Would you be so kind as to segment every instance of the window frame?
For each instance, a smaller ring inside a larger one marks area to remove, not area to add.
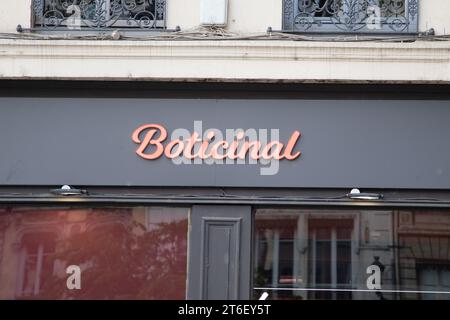
[[[382,18],[380,29],[369,29],[366,22],[345,25],[347,24],[333,22],[332,17],[323,17],[301,16],[298,6],[300,1],[309,1],[312,3],[316,0],[283,0],[282,15],[282,31],[293,33],[312,33],[333,34],[337,33],[352,34],[414,34],[418,32],[418,28],[419,8],[420,0],[405,0],[405,8],[404,21],[396,17]],[[296,24],[301,25],[303,22],[304,28],[296,27]],[[360,1],[373,2],[370,0],[358,0]],[[366,19],[362,21],[368,21]]]
[[[82,33],[88,31],[89,33],[106,31],[119,30],[126,32],[159,32],[167,30],[167,0],[144,0],[146,5],[148,1],[153,2],[155,7],[154,12],[148,12],[155,15],[155,20],[151,20],[152,22],[151,26],[147,26],[144,18],[140,26],[138,19],[133,19],[119,16],[124,12],[120,12],[102,24],[101,26],[100,21],[96,26],[95,21],[88,19],[81,19],[81,28],[72,28],[67,26],[67,20],[71,17],[65,17],[61,19],[58,19],[58,24],[54,26],[45,24],[46,20],[50,23],[54,17],[44,18],[45,14],[53,11],[62,16],[65,12],[58,10],[44,10],[45,3],[52,0],[31,0],[31,30],[34,31],[59,32],[70,33]],[[144,10],[135,14],[135,18],[139,14],[148,11]],[[109,2],[113,0],[98,0],[99,1]],[[53,0],[61,4],[62,0]],[[161,14],[161,19],[156,16]],[[157,8],[159,4],[160,9]]]

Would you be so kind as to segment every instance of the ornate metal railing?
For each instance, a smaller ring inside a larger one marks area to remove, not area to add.
[[[418,10],[419,0],[283,0],[283,31],[295,32],[324,33],[330,32],[351,33],[413,33],[417,32],[418,19]]]
[[[119,28],[156,29],[160,29],[165,28],[166,8],[166,0],[32,0],[33,7],[33,15],[34,27],[47,30],[69,29],[73,30]]]

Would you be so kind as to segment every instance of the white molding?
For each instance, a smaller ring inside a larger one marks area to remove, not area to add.
[[[67,40],[32,40],[0,39],[0,79],[28,78],[35,79],[79,79],[108,80],[141,79],[145,80],[234,81],[273,81],[294,82],[299,81],[352,82],[423,82],[450,83],[450,41],[419,41],[408,43],[364,42],[321,42],[264,40],[258,41],[123,41],[93,40],[89,41]]]

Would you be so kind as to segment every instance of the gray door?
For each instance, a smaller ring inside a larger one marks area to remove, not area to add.
[[[251,206],[203,205],[197,205],[192,207],[189,247],[188,292],[188,299],[206,299],[210,300],[221,299],[249,299],[250,293],[251,255],[250,249],[251,245]]]

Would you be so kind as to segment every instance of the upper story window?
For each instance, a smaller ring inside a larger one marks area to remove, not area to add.
[[[324,33],[328,32],[341,33],[413,33],[417,32],[418,19],[418,10],[419,0],[284,0],[283,17],[283,30],[290,32]]]
[[[65,29],[73,30],[117,28],[154,29],[160,29],[165,28],[165,20],[166,0],[32,0],[33,8],[34,27],[42,29]]]

